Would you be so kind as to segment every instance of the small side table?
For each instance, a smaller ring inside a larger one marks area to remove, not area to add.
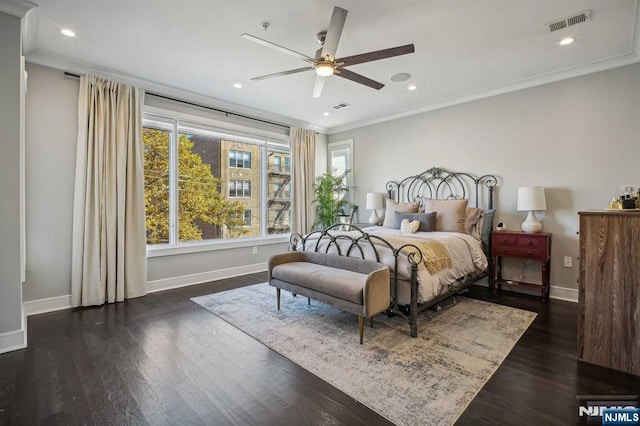
[[[490,289],[495,293],[501,289],[502,284],[507,284],[518,287],[535,288],[541,287],[541,295],[543,303],[548,301],[550,285],[550,267],[551,233],[531,233],[508,231],[496,231],[491,233],[491,239],[492,271],[490,271],[489,280]],[[502,257],[506,257],[535,260],[541,263],[542,284],[537,284],[519,281],[509,280],[502,279]]]

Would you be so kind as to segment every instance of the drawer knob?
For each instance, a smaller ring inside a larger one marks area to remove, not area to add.
[[[506,254],[508,253],[508,250],[505,250],[503,251],[505,255]]]
[[[532,252],[528,252],[527,255],[528,257],[532,257],[533,255],[533,253]]]
[[[527,244],[529,246],[533,246],[533,241],[529,240]]]
[[[503,240],[503,244],[505,245],[509,245],[509,241],[507,240]]]

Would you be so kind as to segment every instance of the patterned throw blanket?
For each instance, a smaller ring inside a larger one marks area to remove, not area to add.
[[[385,239],[395,247],[400,247],[405,244],[412,244],[418,247],[422,253],[424,267],[432,274],[433,274],[443,269],[452,267],[452,262],[448,252],[444,244],[438,241],[432,240],[426,240],[419,238],[413,238],[410,236],[400,236],[384,233],[386,234],[379,234],[379,236]]]

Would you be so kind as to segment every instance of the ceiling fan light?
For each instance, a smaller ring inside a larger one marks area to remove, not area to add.
[[[322,62],[318,64],[317,64],[315,68],[316,74],[319,76],[325,77],[333,75],[336,67],[332,64],[327,62]]]

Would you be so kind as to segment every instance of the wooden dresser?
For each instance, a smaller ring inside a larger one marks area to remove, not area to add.
[[[580,222],[580,266],[579,289],[578,346],[578,358],[583,361],[627,372],[636,375],[640,375],[640,211],[612,210],[614,211],[591,211],[579,212]]]

